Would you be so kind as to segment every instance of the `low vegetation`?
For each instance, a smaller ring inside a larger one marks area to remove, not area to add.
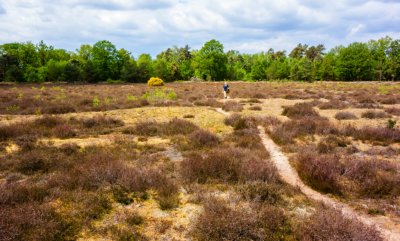
[[[321,207],[303,195],[298,188],[289,186],[283,182],[260,137],[258,126],[263,126],[271,138],[283,148],[305,184],[323,194],[327,194],[367,215],[385,215],[388,219],[398,217],[398,200],[400,193],[400,168],[398,164],[400,136],[398,112],[398,85],[391,83],[369,84],[330,83],[257,82],[253,83],[231,82],[230,100],[222,101],[221,83],[166,83],[164,87],[150,87],[145,84],[129,85],[74,85],[54,84],[1,86],[0,103],[0,240],[67,240],[103,238],[114,240],[148,240],[169,238],[203,240],[383,240],[378,230],[363,225],[359,220],[329,207]],[[217,113],[216,107],[231,113],[227,116]]]

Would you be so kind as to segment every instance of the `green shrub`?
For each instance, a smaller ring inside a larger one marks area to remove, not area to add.
[[[395,120],[389,119],[387,123],[387,128],[392,129],[394,129],[396,125],[397,121]]]

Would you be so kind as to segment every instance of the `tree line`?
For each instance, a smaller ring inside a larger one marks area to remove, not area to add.
[[[189,46],[169,48],[159,54],[154,58],[148,54],[141,54],[136,60],[127,49],[117,49],[115,45],[106,40],[99,41],[93,45],[84,44],[74,52],[57,49],[42,42],[35,44],[30,42],[22,43],[7,43],[0,46],[0,82],[30,82],[34,83],[63,81],[68,82],[87,82],[92,83],[108,81],[113,82],[146,82],[151,76],[157,76],[167,81],[197,79],[208,80],[246,80],[250,81],[267,80],[280,80],[284,79],[298,81],[328,80],[333,81],[382,80],[400,80],[400,40],[386,37],[378,40],[371,40],[365,43],[359,42],[352,43],[347,46],[338,46],[326,51],[325,45],[310,46],[303,44],[299,44],[290,52],[273,50],[252,54],[241,53],[234,50],[224,51],[224,46],[218,40],[211,40],[207,42],[198,50],[191,50]]]

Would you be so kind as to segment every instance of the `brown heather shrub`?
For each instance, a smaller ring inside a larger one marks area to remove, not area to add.
[[[270,133],[270,135],[274,142],[280,145],[284,145],[293,143],[295,138],[317,134],[327,135],[328,134],[337,134],[338,130],[330,123],[328,119],[320,117],[314,117],[305,117],[297,119],[287,121],[275,127]]]
[[[0,128],[0,141],[4,141],[12,138],[18,135],[19,134],[15,128],[12,128],[15,126],[11,125],[1,125]]]
[[[216,135],[211,132],[207,130],[200,129],[195,131],[189,135],[189,139],[190,143],[196,147],[213,147],[219,144],[219,139]]]
[[[225,111],[241,112],[243,110],[243,106],[238,102],[234,101],[228,101],[226,102],[225,102],[222,108]]]
[[[169,179],[164,176],[160,176],[161,179],[157,180],[158,184],[154,187],[157,190],[158,194],[157,198],[156,198],[162,210],[166,210],[175,208],[179,206],[179,189],[176,183],[173,182]]]
[[[388,144],[400,142],[400,129],[390,129],[386,127],[374,127],[368,126],[358,129],[352,126],[346,126],[346,127],[341,130],[341,131],[344,135],[351,136],[356,139],[364,141],[369,141],[378,142],[385,145],[389,145]]]
[[[330,153],[334,151],[335,151],[336,148],[341,147],[345,147],[351,144],[350,141],[346,140],[344,137],[340,137],[335,135],[330,135],[326,137],[325,137],[321,140],[318,142],[317,147],[318,152],[324,154]]]
[[[393,157],[400,154],[400,149],[396,149],[389,146],[389,147],[374,146],[372,147],[363,153],[369,154],[367,155],[375,156],[379,155],[387,157]]]
[[[242,118],[240,114],[234,113],[234,114],[227,116],[224,120],[225,125],[231,126],[235,126],[238,121]]]
[[[189,121],[181,119],[175,118],[166,123],[159,123],[155,121],[149,120],[151,121],[145,121],[137,123],[133,128],[131,127],[125,129],[122,133],[129,134],[133,134],[145,136],[168,135],[166,136],[178,135],[182,134],[183,135],[187,135],[199,129],[196,125]]]
[[[287,218],[281,209],[268,205],[260,207],[257,211],[242,209],[244,208],[231,208],[221,200],[212,198],[206,202],[203,213],[201,213],[192,231],[192,234],[196,240],[279,240],[285,240],[285,239],[290,231],[287,224]]]
[[[134,211],[132,212],[130,212],[126,214],[126,221],[129,225],[136,226],[143,224],[144,220],[144,218],[136,212]]]
[[[164,134],[169,135],[176,135],[180,134],[185,135],[189,134],[199,129],[196,125],[189,121],[181,119],[175,118],[174,118],[165,125],[165,129],[163,130]]]
[[[76,112],[76,108],[71,105],[66,103],[62,103],[58,104],[50,105],[44,107],[42,110],[42,113],[45,114],[59,114],[72,113]],[[92,102],[93,101],[90,101],[90,105]]]
[[[235,130],[232,134],[227,137],[225,141],[229,141],[233,142],[236,147],[247,149],[253,151],[251,152],[261,158],[267,159],[271,156],[269,154],[262,143],[262,141],[256,129],[244,129],[242,130]]]
[[[232,114],[224,119],[224,123],[233,127],[235,129],[233,130],[238,130],[252,128],[257,128],[257,124],[262,121],[262,119],[253,117],[243,117],[238,114]]]
[[[395,104],[399,104],[400,102],[399,98],[397,97],[399,96],[390,96],[388,97],[382,98],[378,101],[380,102],[378,103],[391,105]]]
[[[364,118],[371,119],[375,119],[391,117],[390,115],[382,111],[378,111],[368,110],[370,111],[366,111],[361,114],[361,117]]]
[[[103,115],[98,115],[91,118],[81,120],[82,126],[85,128],[92,128],[96,127],[101,128],[109,128],[123,126],[124,124],[125,123],[121,120],[116,118],[110,117]]]
[[[256,98],[252,98],[248,100],[248,103],[263,103],[261,101]]]
[[[300,118],[308,116],[309,117],[313,117],[313,116],[317,117],[319,116],[318,112],[317,112],[313,109],[313,105],[310,103],[305,102],[301,103],[298,103],[292,106],[285,106],[283,109],[282,115],[287,116],[287,117],[297,119],[295,118]]]
[[[247,109],[251,110],[256,111],[261,111],[262,109],[262,107],[260,106],[252,106]]]
[[[38,126],[42,127],[53,128],[64,123],[64,120],[60,117],[48,115],[44,115],[44,116],[33,121],[33,126]]]
[[[35,184],[29,181],[21,182],[4,183],[0,185],[0,207],[4,205],[13,205],[32,202],[42,202],[50,193],[50,191],[45,183]]]
[[[333,99],[327,102],[323,102],[318,105],[318,108],[321,109],[344,109],[348,107],[348,105],[344,102],[340,100],[336,99]]]
[[[253,157],[251,158],[245,159],[241,164],[239,174],[239,181],[259,181],[275,183],[279,180],[279,175],[277,170],[273,163],[270,160],[266,161],[256,158],[258,157]]]
[[[191,182],[205,183],[208,181],[217,180],[227,182],[244,182],[257,180],[271,182],[276,182],[278,178],[277,170],[270,161],[264,161],[250,151],[245,149],[239,148],[227,147],[210,150],[202,155],[198,153],[193,153],[188,156],[182,161],[180,170],[182,177]]]
[[[278,118],[271,116],[263,116],[265,117],[261,117],[259,121],[260,123],[260,125],[265,126],[263,127],[268,128],[272,126],[276,126],[282,123]]]
[[[50,171],[61,170],[69,170],[73,164],[80,159],[75,156],[75,154],[79,148],[71,146],[63,146],[59,148],[50,146],[35,145],[31,148],[26,147],[20,151],[8,157],[7,161],[0,164],[4,168],[17,171],[26,174],[45,173]]]
[[[354,114],[350,112],[338,112],[337,114],[336,112],[335,119],[340,120],[351,120],[358,119],[358,117]]]
[[[318,240],[341,241],[345,240],[360,241],[378,241],[385,240],[380,235],[380,233],[374,228],[363,225],[360,221],[355,218],[349,217],[344,217],[340,210],[338,210],[326,207],[319,207],[316,211],[309,219],[301,223],[299,227],[295,230],[296,236],[298,236],[300,240]]]
[[[275,204],[282,201],[282,187],[280,184],[272,183],[268,183],[257,181],[253,182],[249,182],[238,187],[238,191],[242,196],[244,199],[255,202],[267,203],[271,204]]]
[[[71,224],[61,218],[50,205],[32,202],[30,203],[13,206],[1,206],[0,219],[0,240],[17,241],[21,240],[32,241],[41,240],[45,241],[58,240],[71,240]]]
[[[400,116],[400,108],[396,108],[392,107],[393,108],[389,108],[385,109],[385,112],[391,115]]]
[[[342,187],[340,183],[341,174],[344,173],[345,168],[344,168],[343,164],[339,161],[339,157],[335,155],[317,155],[311,151],[304,151],[306,152],[299,153],[296,158],[296,168],[298,171],[301,178],[308,184],[315,189],[324,192],[339,194],[343,193],[342,192]]]
[[[73,127],[68,124],[63,124],[54,128],[54,132],[58,135],[56,136],[63,139],[71,138],[77,136],[77,132],[76,131]]]
[[[221,108],[223,105],[224,104],[220,102],[213,98],[209,98],[207,99],[203,99],[194,101],[193,105],[194,104],[196,106],[208,106],[217,108]]]
[[[147,120],[149,121],[144,121],[136,123],[134,127],[129,127],[123,130],[123,133],[126,134],[134,134],[144,136],[155,136],[159,134],[162,127],[162,125],[152,120]]]
[[[393,196],[398,196],[400,193],[400,165],[394,163],[386,160],[372,159],[366,159],[352,158],[349,160],[347,160],[346,165],[345,177],[351,180],[356,181],[358,185],[357,192],[364,196],[371,197],[381,197],[390,195]]]
[[[252,98],[259,99],[266,99],[267,97],[265,94],[261,93],[256,93],[252,95]]]

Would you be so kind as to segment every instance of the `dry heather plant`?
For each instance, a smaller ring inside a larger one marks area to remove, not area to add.
[[[259,207],[258,210],[248,210],[244,208],[233,209],[221,200],[212,198],[205,203],[204,211],[200,215],[192,231],[192,235],[198,240],[284,240],[289,237],[290,228],[288,228],[287,217],[281,209],[268,205]]]
[[[358,140],[367,141],[371,141],[379,144],[388,145],[394,143],[400,142],[400,129],[396,128],[392,129],[385,127],[375,127],[367,126],[360,128],[356,128],[352,126],[346,126],[340,131],[344,135],[351,136],[356,139]]]
[[[318,106],[319,109],[344,109],[348,107],[348,104],[343,101],[337,99],[333,99],[327,102],[320,103]]]
[[[299,153],[296,159],[296,167],[298,171],[301,178],[308,184],[315,189],[325,192],[340,194],[342,194],[343,189],[340,181],[341,175],[345,169],[343,165],[339,160],[338,156],[334,155],[315,155],[315,153],[311,151]]]
[[[387,196],[397,197],[400,193],[400,175],[398,174],[400,166],[389,161],[373,159],[364,159],[356,158],[350,155],[346,155],[342,156],[337,153],[319,155],[312,151],[307,151],[297,155],[296,162],[296,167],[301,178],[313,188],[320,191],[338,194],[350,194],[355,193],[361,196],[372,198],[379,198]]]
[[[358,119],[358,117],[354,114],[350,112],[339,112],[335,115],[335,119],[340,120],[351,120]]]
[[[195,131],[189,135],[189,139],[190,143],[196,147],[213,147],[219,144],[220,140],[219,139],[216,135],[209,131],[200,129]]]
[[[225,147],[227,148],[218,148],[210,150],[204,153],[192,153],[183,160],[181,164],[181,175],[188,181],[193,182],[204,183],[215,180],[226,182],[243,182],[257,180],[269,182],[273,183],[278,181],[278,176],[277,171],[271,162],[262,159],[248,150],[241,148]]]
[[[199,129],[196,125],[189,121],[181,119],[175,118],[165,123],[160,123],[152,120],[140,122],[136,123],[134,127],[129,127],[124,130],[123,129],[123,133],[128,134],[134,134],[144,136],[154,136],[158,135],[159,136],[164,135],[168,136],[179,135],[187,135]]]
[[[293,119],[300,118],[308,116],[309,117],[319,117],[319,116],[318,112],[313,109],[313,104],[306,102],[302,103],[298,103],[292,106],[288,106],[284,107],[282,114],[283,115]]]
[[[331,134],[337,134],[338,130],[330,123],[328,119],[320,117],[314,116],[304,117],[291,120],[284,122],[279,125],[274,127],[270,133],[270,135],[274,142],[280,145],[284,145],[288,144],[293,143],[295,138],[307,136],[311,136],[315,134],[320,134],[324,135]]]
[[[390,115],[382,111],[378,111],[368,110],[370,111],[366,111],[361,114],[361,116],[362,118],[373,119],[385,118],[392,117]]]
[[[224,111],[228,111],[239,112],[243,110],[243,106],[238,102],[234,101],[229,101],[225,102],[225,103],[222,108]]]
[[[391,115],[400,116],[400,108],[399,108],[391,107],[393,108],[389,108],[385,109],[385,112]]]
[[[341,147],[346,147],[351,144],[350,141],[343,137],[338,136],[334,135],[328,135],[319,141],[317,145],[317,149],[318,153],[325,154],[333,152],[338,148]]]
[[[379,241],[384,240],[376,229],[372,227],[367,227],[355,218],[343,216],[340,210],[324,207],[319,207],[309,219],[304,222],[302,222],[295,232],[300,239],[301,240],[321,240],[340,241],[344,240],[363,241]]]

